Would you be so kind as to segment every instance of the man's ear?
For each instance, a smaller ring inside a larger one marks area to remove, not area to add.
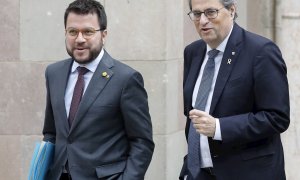
[[[105,40],[107,35],[107,30],[103,30],[105,31],[102,31],[102,40],[103,44],[105,44]]]
[[[236,10],[236,6],[234,5],[232,5],[229,9],[229,10],[231,13],[231,17],[234,17],[235,15]]]

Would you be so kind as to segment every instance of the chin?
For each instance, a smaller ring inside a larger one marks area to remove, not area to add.
[[[84,59],[74,58],[75,61],[80,64],[86,64],[92,61],[93,60],[88,59]]]
[[[215,37],[204,37],[203,40],[208,44],[213,44],[217,41]]]

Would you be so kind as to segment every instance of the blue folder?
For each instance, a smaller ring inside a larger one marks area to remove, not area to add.
[[[55,145],[53,143],[49,142],[41,141],[43,142],[37,142],[35,148],[32,158],[29,172],[28,179],[29,180],[44,180],[48,170],[49,170],[49,168],[53,159],[54,153],[54,147]]]

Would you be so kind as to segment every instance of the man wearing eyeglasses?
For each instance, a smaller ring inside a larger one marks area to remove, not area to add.
[[[201,40],[197,40],[186,47],[184,53],[184,76],[183,81],[184,103],[184,113],[187,118],[186,127],[186,136],[188,144],[188,154],[184,159],[184,163],[179,179],[196,180],[277,180],[285,180],[283,147],[280,138],[280,133],[284,132],[289,126],[289,97],[286,65],[279,49],[273,42],[265,38],[246,31],[234,22],[237,16],[235,0],[189,0],[190,9],[189,16],[194,23]]]
[[[144,88],[143,79],[140,73],[126,65],[112,58],[103,48],[104,43],[107,33],[107,21],[104,8],[99,2],[92,0],[76,0],[69,5],[65,12],[65,41],[67,51],[71,58],[49,65],[46,70],[47,99],[43,132],[45,141],[55,142],[55,154],[46,180],[100,180],[142,180],[151,160],[154,148],[152,137],[152,128],[147,99],[147,94]]]

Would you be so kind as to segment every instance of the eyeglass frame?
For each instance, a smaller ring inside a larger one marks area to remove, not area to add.
[[[204,14],[206,18],[210,20],[213,19],[217,18],[220,10],[225,8],[226,7],[222,7],[218,9],[212,9],[210,8],[203,11],[191,11],[187,14],[190,18],[192,21],[198,21],[200,20],[202,14]],[[198,18],[194,18],[194,20],[193,19],[190,14],[194,14],[194,12],[196,12],[200,13],[199,17]],[[208,17],[207,13],[210,11],[214,11],[215,15],[216,13],[215,17]]]
[[[91,27],[89,28],[78,29],[76,28],[70,27],[66,29],[65,30],[65,36],[70,38],[72,39],[76,39],[78,37],[79,33],[81,33],[83,38],[87,40],[92,38],[96,33],[96,32],[100,31],[104,31],[104,30],[100,28],[101,29],[95,29]],[[69,30],[70,30],[73,29],[77,31],[77,34],[73,36],[69,34]],[[84,34],[83,30],[84,31],[85,30],[92,30],[93,32],[93,34],[89,35]]]

